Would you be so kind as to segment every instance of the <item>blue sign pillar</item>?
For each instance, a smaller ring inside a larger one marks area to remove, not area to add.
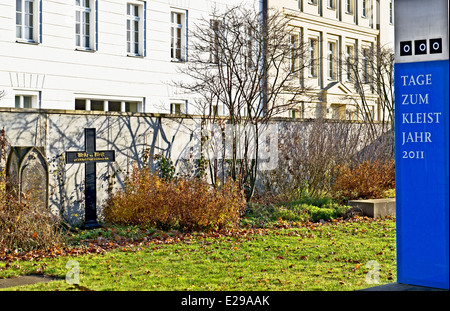
[[[448,48],[448,0],[423,1],[419,0],[396,0],[395,5],[396,47],[395,82],[395,117],[397,240],[397,282],[407,284],[449,289],[449,130],[449,71]]]

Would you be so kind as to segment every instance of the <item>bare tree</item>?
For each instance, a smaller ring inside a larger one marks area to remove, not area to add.
[[[370,127],[369,138],[374,141],[381,136],[387,137],[393,141],[395,124],[394,113],[394,104],[395,100],[394,87],[394,54],[392,49],[384,47],[377,47],[368,49],[361,49],[356,57],[352,58],[347,58],[344,64],[344,70],[352,82],[356,91],[359,96],[348,96],[347,98],[353,102],[361,119],[368,123]],[[378,122],[375,122],[375,111],[371,110],[372,104],[375,100],[379,107],[378,116]]]
[[[233,146],[230,158],[218,165],[218,161],[208,161],[213,177],[222,167],[222,178],[226,175],[225,171],[246,190],[247,200],[252,197],[258,170],[259,154],[259,133],[274,116],[282,116],[285,111],[295,109],[296,99],[301,96],[306,96],[306,89],[301,82],[301,72],[308,63],[306,55],[307,51],[287,17],[276,11],[262,12],[236,5],[221,12],[214,10],[211,18],[202,20],[192,28],[190,34],[189,61],[178,67],[184,79],[173,83],[177,88],[195,96],[195,105],[198,112],[204,117],[203,122],[220,125],[222,130],[221,137],[225,141],[224,125],[229,125],[233,128],[239,126],[244,127],[251,125],[256,134],[253,138],[245,132],[243,137],[238,137],[243,132],[236,131],[231,133]],[[243,148],[239,149],[239,139],[243,140]],[[224,118],[218,117],[223,107]],[[256,146],[256,150],[251,150],[252,143]]]

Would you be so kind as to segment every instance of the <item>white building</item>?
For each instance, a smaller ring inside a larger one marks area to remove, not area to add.
[[[213,7],[220,9],[227,5],[259,5],[261,0],[248,0],[246,2],[235,0],[84,0],[0,0],[0,92],[5,92],[0,101],[0,107],[132,112],[195,113],[194,109],[186,95],[180,95],[170,83],[178,77],[177,66],[189,61],[189,42],[188,28],[202,17],[207,19]],[[302,40],[309,44],[311,57],[316,60],[301,75],[305,83],[313,86],[319,96],[315,102],[299,103],[299,108],[284,115],[307,118],[323,117],[354,119],[350,105],[341,98],[346,95],[355,93],[341,66],[346,57],[366,48],[393,43],[393,0],[267,0],[268,6],[282,10],[297,29],[292,35],[294,41]],[[370,109],[377,115],[377,100],[375,95]]]
[[[393,48],[394,44],[393,5],[393,0],[269,0],[269,6],[282,10],[285,16],[289,17],[294,28],[291,35],[291,42],[304,42],[309,51],[310,65],[299,74],[299,82],[314,89],[316,99],[298,103],[298,108],[284,116],[307,118],[315,118],[321,116],[326,118],[345,119],[360,119],[355,112],[355,102],[349,101],[348,96],[358,98],[351,77],[351,71],[346,69],[346,58],[364,57],[364,52],[374,48],[383,46]],[[380,111],[376,95],[367,95],[370,110],[375,120],[380,119]],[[285,100],[290,100],[288,95]]]
[[[213,7],[219,8],[243,2],[235,0],[46,0],[0,0],[0,91],[4,92],[0,107],[33,108],[51,109],[136,112],[189,112],[188,98],[178,96],[171,86],[171,81],[178,74],[175,67],[189,60],[189,45],[188,28],[200,17],[207,17]],[[257,5],[258,1],[247,1]]]

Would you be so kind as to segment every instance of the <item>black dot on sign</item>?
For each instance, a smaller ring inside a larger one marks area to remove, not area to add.
[[[427,40],[416,40],[414,41],[415,47],[415,55],[418,55],[427,54]]]
[[[435,39],[431,39],[429,40],[430,50],[430,54],[442,53],[442,38],[437,38]]]
[[[412,55],[412,42],[410,41],[403,41],[401,42],[400,43],[400,56],[405,56]]]

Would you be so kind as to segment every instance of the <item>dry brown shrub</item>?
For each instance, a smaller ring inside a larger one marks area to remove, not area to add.
[[[0,250],[5,252],[18,251],[27,251],[36,249],[49,248],[58,245],[62,242],[62,236],[59,231],[57,222],[51,213],[48,209],[36,206],[30,203],[26,194],[21,194],[21,199],[12,193],[13,189],[8,186],[8,179],[4,168],[0,168]],[[8,143],[6,139],[5,131],[2,129],[0,133],[0,163],[6,163],[6,156],[8,149]]]
[[[178,229],[188,231],[196,230],[217,229],[237,226],[245,205],[245,199],[242,192],[234,182],[228,181],[217,190],[206,182],[196,179],[176,178],[164,180],[147,168],[138,168],[134,166],[131,173],[125,181],[124,188],[111,195],[105,206],[105,221],[113,223],[128,225],[149,226],[164,229]]]
[[[346,164],[334,167],[334,174],[336,178],[333,183],[332,187],[332,191],[335,197],[339,198],[354,199],[373,199],[382,198],[385,191],[395,187],[395,169],[394,160],[384,161],[377,160],[373,161],[365,161],[353,167]]]

